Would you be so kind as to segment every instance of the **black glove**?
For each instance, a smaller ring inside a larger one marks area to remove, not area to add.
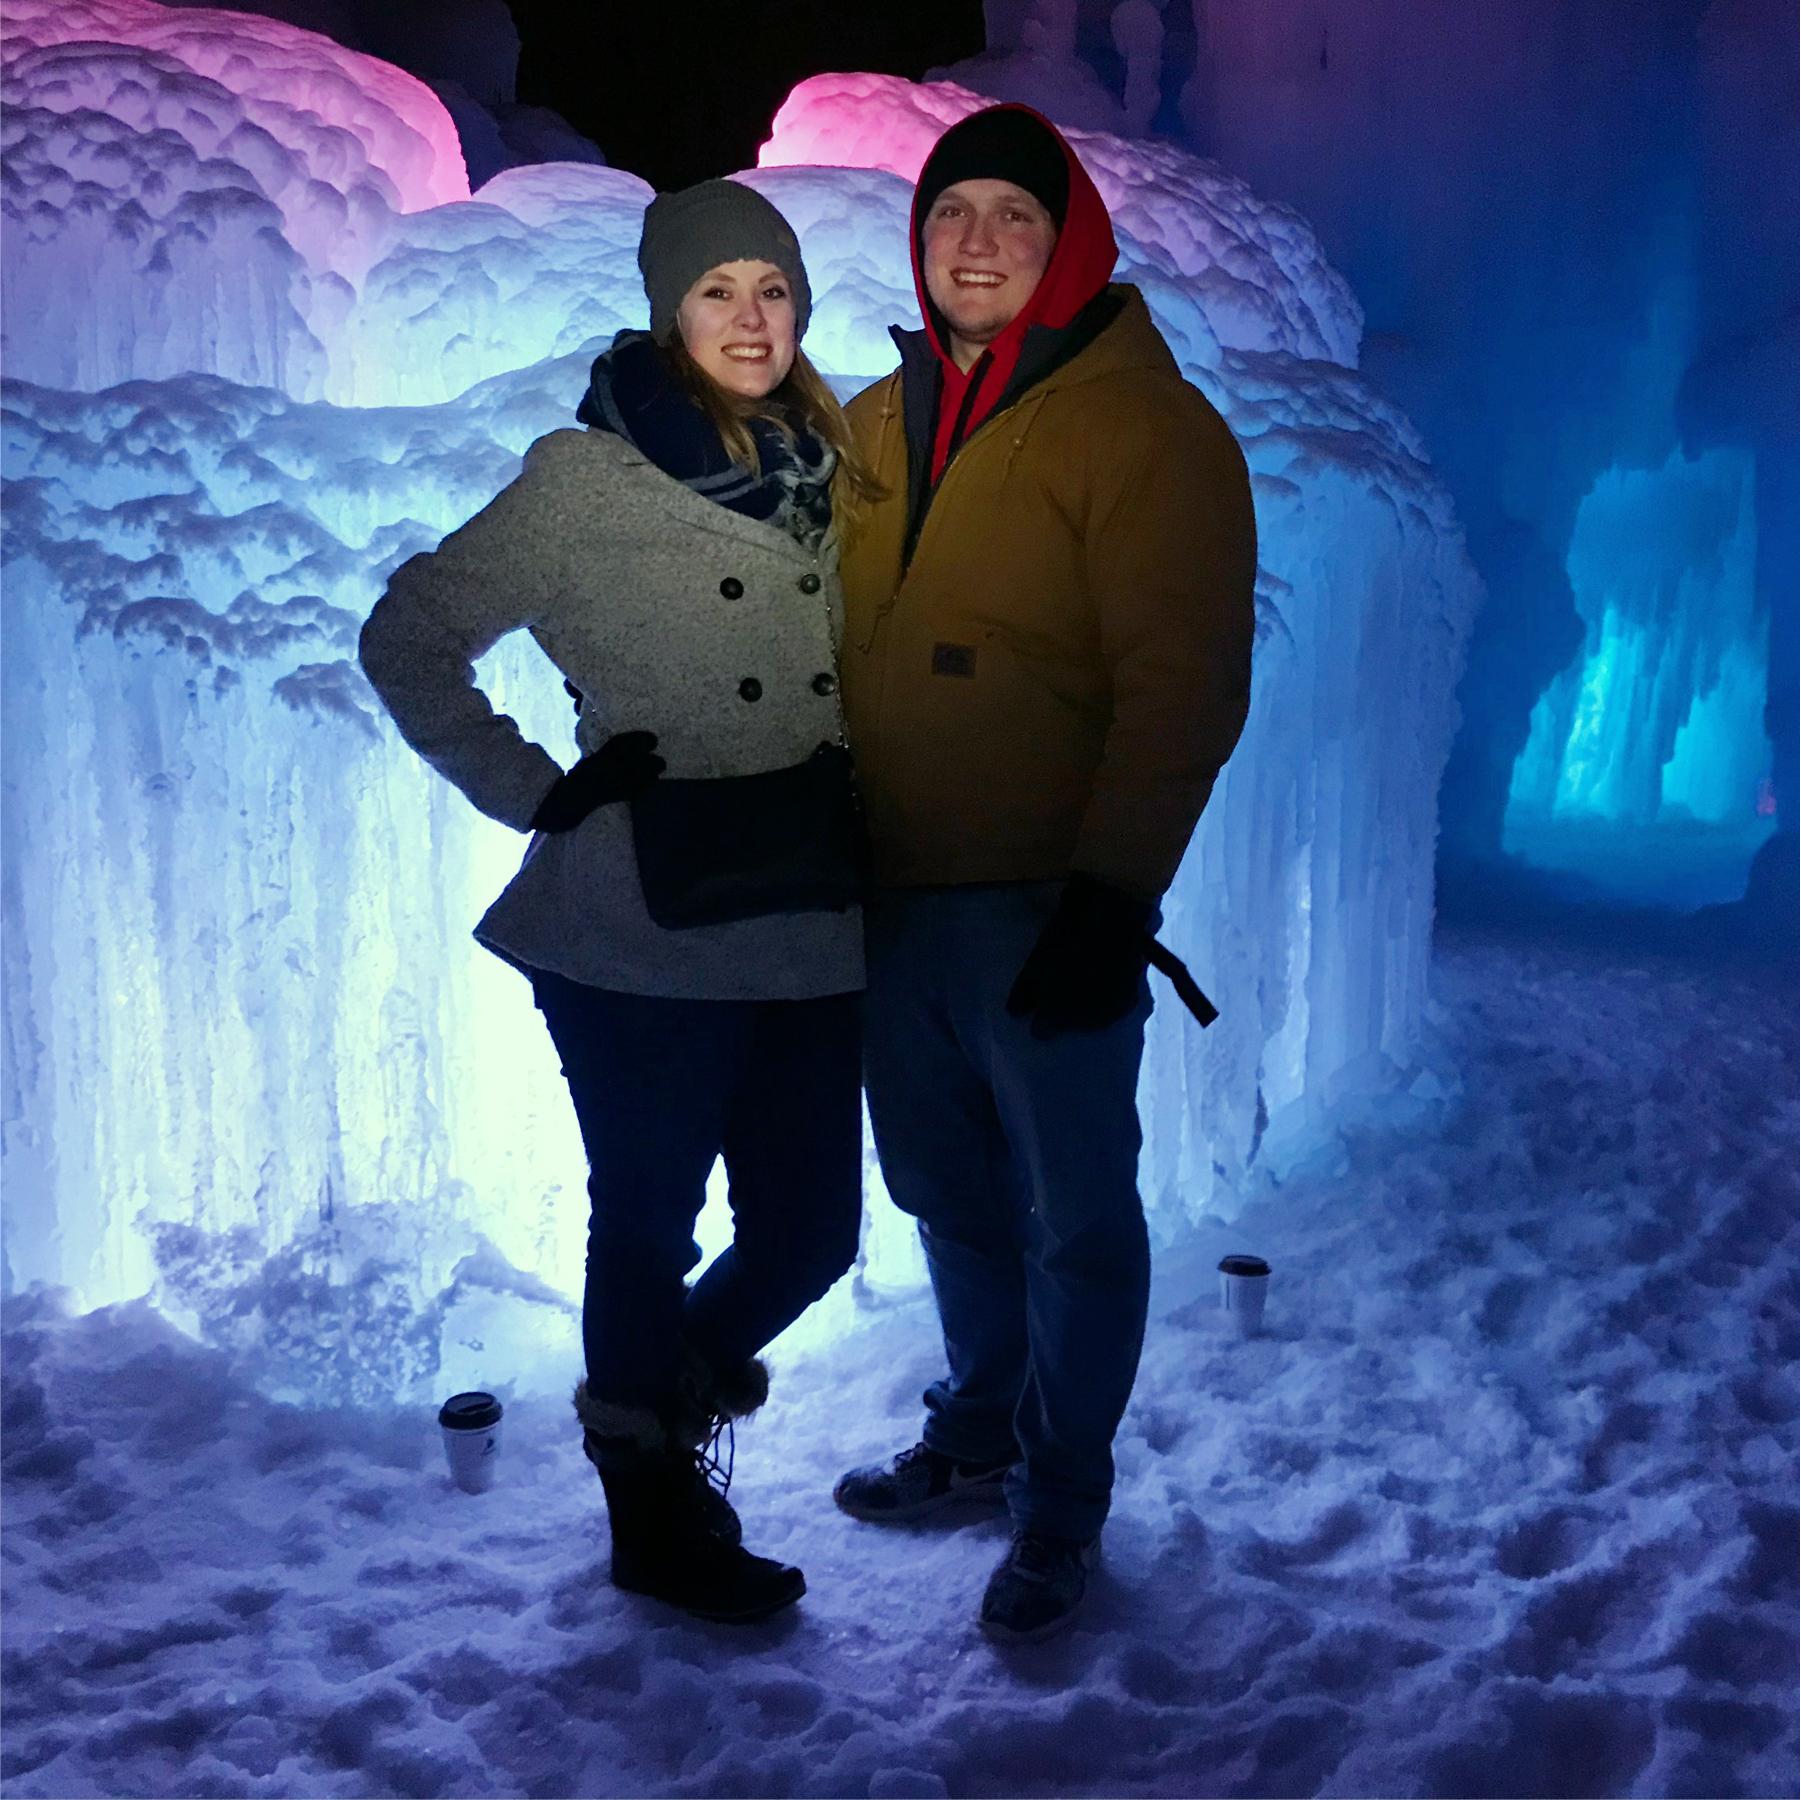
[[[666,769],[665,760],[653,754],[658,739],[650,732],[634,731],[612,735],[595,751],[581,758],[573,767],[561,775],[540,804],[531,821],[532,830],[553,833],[571,831],[601,805],[625,799],[649,785]]]
[[[1031,1019],[1032,1036],[1043,1039],[1065,1030],[1094,1032],[1123,1018],[1139,1000],[1149,949],[1150,904],[1093,876],[1073,874],[1013,985],[1007,1001],[1008,1013]]]

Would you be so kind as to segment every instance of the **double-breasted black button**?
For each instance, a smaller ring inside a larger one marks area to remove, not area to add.
[[[813,572],[809,572],[799,578],[798,587],[802,593],[810,595],[815,594],[820,591],[822,584],[820,576]]]
[[[741,699],[747,702],[754,702],[760,699],[763,690],[760,681],[753,677],[746,677],[740,684],[738,689]]]
[[[831,673],[821,672],[814,677],[811,684],[813,691],[820,696],[828,696],[835,692],[838,685],[836,678]]]
[[[729,576],[719,583],[719,593],[728,600],[736,600],[742,598],[744,591],[743,583],[738,578]]]

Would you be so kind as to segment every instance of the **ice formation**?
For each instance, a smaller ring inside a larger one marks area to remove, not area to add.
[[[164,378],[200,371],[310,399],[325,390],[327,343],[399,214],[468,199],[468,182],[452,123],[425,85],[400,71],[279,21],[129,0],[29,1],[9,8],[0,35],[9,181],[3,216],[14,245],[0,288],[8,325],[5,346],[9,374],[48,385],[92,391],[133,377]]]
[[[7,338],[6,1282],[60,1282],[85,1306],[144,1292],[222,1341],[281,1346],[281,1384],[304,1391],[402,1391],[499,1343],[569,1343],[564,1307],[579,1278],[584,1168],[554,1058],[520,981],[466,936],[524,846],[478,815],[402,747],[352,664],[354,632],[392,567],[469,515],[510,478],[531,439],[568,421],[593,349],[643,310],[631,248],[648,190],[628,174],[580,164],[510,170],[469,197],[446,116],[427,88],[287,26],[137,0],[15,0],[6,41],[14,247],[6,262]],[[1253,465],[1264,556],[1253,720],[1167,905],[1166,940],[1190,960],[1224,1015],[1203,1038],[1172,1004],[1155,1014],[1144,1085],[1146,1195],[1160,1231],[1232,1200],[1246,1172],[1292,1164],[1352,1094],[1404,1085],[1418,1068],[1432,898],[1435,787],[1453,729],[1452,694],[1477,590],[1450,505],[1407,421],[1357,374],[1358,307],[1299,217],[1177,150],[1084,135],[1078,143],[1121,222],[1122,277],[1139,282],[1186,371],[1223,408]],[[800,89],[752,181],[794,217],[817,297],[809,349],[845,394],[893,365],[886,325],[913,320],[904,238],[909,173],[932,134],[978,101],[966,91],[859,76]],[[530,733],[566,754],[570,724],[559,684],[522,637],[497,649],[483,676]],[[878,1200],[860,1280],[863,1292],[908,1280],[907,1233]]]
[[[1686,0],[1621,10],[1528,0],[1503,8],[1358,6],[1311,0],[1265,9],[1194,0],[1195,66],[1179,105],[1186,132],[1259,186],[1301,206],[1356,285],[1372,322],[1371,376],[1410,409],[1455,497],[1493,601],[1478,626],[1463,698],[1467,721],[1441,801],[1456,860],[1498,860],[1498,850],[1574,874],[1616,897],[1681,905],[1737,898],[1756,847],[1794,807],[1795,431],[1795,8],[1778,0]],[[1610,532],[1623,553],[1612,576],[1595,567],[1597,531]]]
[[[1634,869],[1628,879],[1697,905],[1719,898],[1718,844],[1736,834],[1741,868],[1776,825],[1767,740],[1757,729],[1765,696],[1764,628],[1756,605],[1754,470],[1747,454],[1718,448],[1692,460],[1676,450],[1659,469],[1609,469],[1578,509],[1567,561],[1584,635],[1582,651],[1540,697],[1514,774],[1504,843],[1536,863],[1588,871],[1607,856],[1656,860],[1662,867]],[[1661,529],[1647,535],[1645,519],[1655,516]],[[1581,828],[1580,847],[1570,841],[1572,824]]]

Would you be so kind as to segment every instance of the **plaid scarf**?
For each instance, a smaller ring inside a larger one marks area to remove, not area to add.
[[[658,467],[695,492],[735,512],[776,524],[804,547],[815,552],[830,522],[830,481],[837,457],[832,447],[804,427],[792,424],[788,432],[761,416],[746,421],[761,461],[761,476],[731,458],[711,424],[669,372],[648,333],[624,330],[592,365],[589,388],[576,412],[579,422],[623,437]]]

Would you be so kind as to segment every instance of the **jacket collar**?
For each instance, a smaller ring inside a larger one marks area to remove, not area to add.
[[[1015,377],[994,410],[1000,412],[1034,389],[1057,390],[1131,369],[1143,369],[1180,376],[1179,369],[1138,288],[1122,283],[1109,285],[1065,327],[1036,326],[1025,339]],[[929,408],[934,423],[940,363],[928,330],[892,327],[889,332],[900,356],[900,382],[910,430],[915,408]]]
[[[652,460],[628,442],[605,431],[590,427],[585,434],[629,481],[642,488],[644,495],[672,516],[697,529],[783,553],[798,564],[811,568],[815,558],[785,530],[772,522],[736,513],[706,498],[657,466]],[[830,571],[838,563],[838,538],[836,523],[828,527],[817,556],[820,569]]]
[[[1139,289],[1128,284],[1113,284],[1102,290],[1070,323],[1060,328],[1038,325],[1024,339],[1013,379],[973,438],[1030,392],[1041,396],[1132,369],[1149,369],[1180,376],[1174,358],[1154,324]],[[930,470],[942,385],[941,362],[928,330],[889,330],[901,358],[899,377],[907,458],[909,518],[903,558],[909,561],[934,493]]]

